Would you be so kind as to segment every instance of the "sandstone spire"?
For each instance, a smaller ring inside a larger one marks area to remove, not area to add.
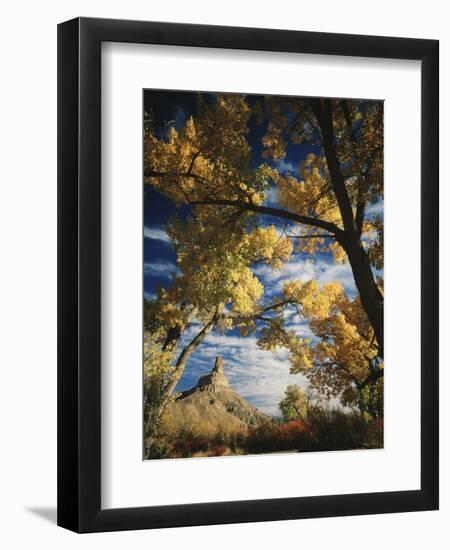
[[[215,373],[223,374],[224,376],[224,362],[222,357],[218,355],[219,356],[216,356],[214,367],[212,372]]]
[[[206,387],[213,390],[218,387],[229,386],[229,383],[224,371],[224,362],[221,356],[217,356],[212,371],[208,374],[200,377],[197,384],[197,388],[203,389]]]

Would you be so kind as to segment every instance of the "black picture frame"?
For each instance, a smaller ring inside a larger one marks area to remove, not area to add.
[[[78,18],[58,25],[58,525],[77,532],[89,532],[262,521],[430,510],[438,509],[439,450],[438,445],[438,203],[438,88],[439,42],[434,40],[367,36],[152,22]],[[301,53],[417,60],[421,62],[421,490],[176,505],[101,510],[101,141],[101,45],[102,41]]]

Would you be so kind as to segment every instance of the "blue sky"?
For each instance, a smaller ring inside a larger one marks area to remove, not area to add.
[[[191,357],[187,367],[177,387],[177,392],[195,386],[199,377],[212,369],[216,355],[221,355],[224,360],[225,371],[233,388],[253,404],[268,414],[278,414],[278,405],[288,384],[295,383],[306,388],[307,382],[302,376],[289,374],[289,362],[284,351],[275,354],[258,349],[256,345],[256,335],[242,337],[234,330],[224,334],[212,332]],[[144,189],[144,293],[147,298],[153,298],[158,287],[168,288],[172,275],[177,271],[175,255],[165,231],[165,225],[172,215],[185,217],[190,207],[175,208],[174,204],[147,185]],[[279,292],[284,281],[295,279],[305,280],[316,279],[321,283],[328,281],[340,281],[349,295],[357,293],[349,265],[335,265],[328,253],[315,255],[297,254],[280,270],[274,270],[268,266],[257,266],[255,273],[264,285],[266,298]],[[163,133],[172,125],[180,129],[190,114],[195,114],[195,93],[144,91],[144,107],[147,112],[152,111],[157,129]],[[308,145],[289,145],[285,159],[272,163],[281,173],[289,171],[296,175],[298,165],[313,148]],[[260,142],[265,129],[251,123],[248,139],[254,152],[252,161],[255,166],[266,160],[261,158],[262,146]],[[311,335],[307,324],[300,319],[293,317],[288,325],[304,337]],[[369,207],[369,215],[382,214],[384,204],[380,203]],[[186,343],[193,337],[200,327],[194,324],[183,337]],[[277,204],[276,191],[269,194],[268,203]],[[262,224],[277,223],[275,218],[262,218]]]

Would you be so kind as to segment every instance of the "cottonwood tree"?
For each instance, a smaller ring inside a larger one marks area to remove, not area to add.
[[[218,96],[210,105],[200,95],[195,119],[190,117],[181,133],[171,128],[167,139],[159,135],[150,124],[145,134],[145,181],[179,204],[191,204],[205,223],[216,224],[217,229],[228,230],[224,225],[233,225],[240,216],[257,215],[274,217],[296,228],[292,235],[300,250],[306,250],[310,253],[331,251],[337,261],[349,261],[362,306],[374,331],[379,356],[383,358],[383,297],[372,270],[381,261],[382,223],[366,223],[367,206],[381,200],[383,192],[383,107],[381,102],[324,99],[266,98],[265,104],[251,107],[242,95]],[[255,112],[266,130],[263,140],[266,156],[278,161],[285,157],[287,144],[310,144],[312,151],[299,167],[298,174],[282,174],[265,164],[253,169],[251,148],[247,139],[250,118]],[[277,192],[279,208],[268,205],[266,199],[271,188]]]
[[[284,300],[297,309],[297,313],[307,320],[313,335],[312,339],[298,336],[295,330],[289,328],[285,314],[275,316],[261,329],[258,345],[261,349],[273,351],[280,347],[288,350],[292,373],[300,373],[310,381],[310,390],[315,391],[329,399],[339,397],[343,405],[357,408],[363,413],[367,413],[372,417],[382,416],[383,391],[383,362],[379,356],[373,329],[361,305],[359,297],[350,300],[339,283],[328,283],[320,287],[316,280],[311,280],[304,283],[297,281],[289,281],[284,284],[283,290]]]
[[[156,438],[161,418],[188,363],[191,356],[213,329],[225,331],[239,326],[242,333],[252,330],[256,319],[268,316],[285,306],[288,301],[276,300],[265,306],[260,305],[264,287],[253,273],[252,266],[262,262],[279,269],[292,253],[292,241],[286,237],[281,238],[274,226],[256,227],[248,232],[244,230],[244,223],[234,231],[217,236],[200,220],[189,216],[185,221],[174,219],[167,229],[173,247],[176,253],[179,272],[173,279],[168,289],[159,289],[157,298],[146,306],[144,352],[145,432],[147,457]]]
[[[288,421],[298,419],[304,419],[307,417],[308,409],[308,399],[306,394],[297,384],[287,385],[284,397],[279,404],[279,408],[282,414],[283,420],[287,422]]]

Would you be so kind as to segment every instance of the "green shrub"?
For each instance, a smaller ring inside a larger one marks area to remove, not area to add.
[[[324,451],[335,450],[357,449],[370,448],[379,448],[383,446],[383,422],[381,419],[373,420],[355,412],[347,413],[337,409],[331,410],[318,409],[309,413],[309,420],[314,438],[316,450]]]

